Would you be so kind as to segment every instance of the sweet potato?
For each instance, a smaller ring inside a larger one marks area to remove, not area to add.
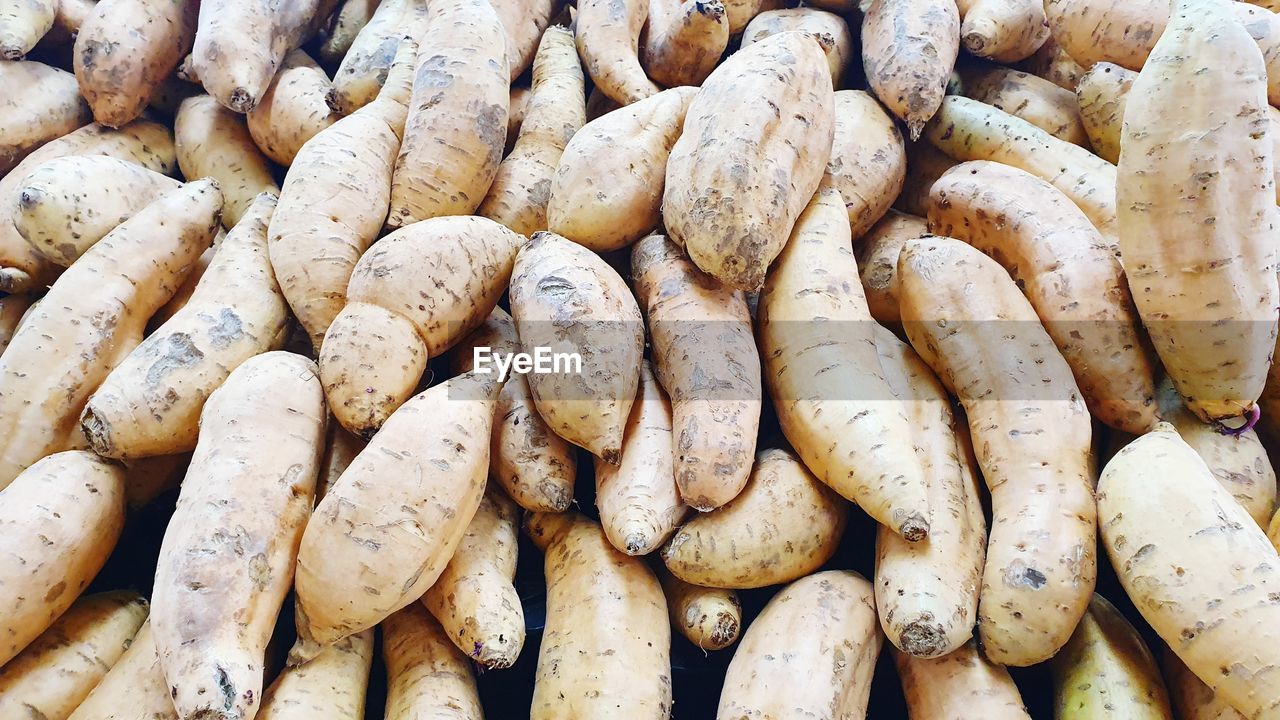
[[[1051,184],[1021,170],[985,160],[960,164],[943,175],[933,186],[928,214],[930,231],[965,241],[1002,264],[1030,302],[1073,373],[1088,408],[1104,423],[1130,433],[1142,433],[1155,423],[1154,372],[1120,262],[1085,215]]]
[[[277,209],[270,222],[269,245],[272,267],[295,316],[311,338],[313,349],[318,352],[328,327],[346,304],[347,285],[358,259],[380,234],[389,207],[391,176],[407,112],[417,45],[413,40],[403,42],[383,89],[376,100],[317,133],[298,150],[283,184]]]
[[[534,513],[525,520],[526,531],[544,553],[547,591],[545,627],[539,653],[530,720],[570,717],[593,718],[614,717],[619,708],[626,708],[626,718],[637,720],[660,720],[670,717],[672,702],[670,652],[670,631],[665,600],[660,584],[641,558],[630,557],[613,548],[598,525],[573,511],[558,514]]]
[[[164,79],[172,74],[182,59],[191,51],[195,37],[199,4],[196,0],[101,0],[79,29],[75,39],[74,70],[82,92],[98,122],[111,127],[118,127],[139,117]]]
[[[279,194],[280,190],[273,177],[269,161],[255,144],[244,119],[223,107],[210,95],[199,95],[183,101],[176,117],[174,127],[178,161],[184,176],[189,179],[211,177],[217,180],[224,194],[223,224],[229,229],[238,223],[260,192]]]
[[[3,0],[0,4],[0,60],[10,61],[21,60],[53,26],[56,8],[56,0]]]
[[[389,616],[383,624],[383,657],[388,679],[385,720],[417,720],[421,718],[447,718],[459,720],[483,720],[483,714],[472,671],[465,655],[453,645],[437,621],[421,606],[415,603]]]
[[[792,581],[816,570],[834,554],[846,525],[847,503],[822,483],[788,450],[768,449],[760,452],[749,480],[740,495],[721,508],[695,516],[679,528],[660,552],[667,569],[683,581],[705,587],[737,589],[757,588]]]
[[[639,55],[641,64],[650,78],[669,88],[700,85],[713,70],[728,46],[730,37],[729,23],[724,4],[718,0],[649,0],[647,25],[641,39]]]
[[[494,0],[492,4],[501,21],[506,37],[506,53],[509,66],[510,81],[514,82],[534,61],[540,40],[560,8],[561,0]]]
[[[1050,36],[1042,0],[958,0],[957,4],[961,20],[960,39],[962,46],[970,53],[1002,63],[1012,63],[1026,59],[1038,50]]]
[[[481,204],[497,172],[505,142],[509,97],[509,83],[503,26],[487,0],[432,0],[426,19],[426,29],[419,38],[420,48],[408,117],[392,181],[390,211],[386,224],[393,229],[432,217],[470,214]]]
[[[178,181],[133,162],[103,155],[73,155],[54,159],[34,169],[14,190],[17,203],[12,215],[14,229],[44,257],[60,266],[69,266],[102,237],[161,195],[180,186]]]
[[[55,27],[60,28],[73,36],[92,12],[98,0],[57,0],[56,4],[54,21]]]
[[[277,200],[264,192],[220,245],[211,263],[187,304],[134,349],[105,379],[90,398],[81,417],[82,428],[92,448],[102,456],[127,459],[184,452],[195,448],[205,402],[241,364],[261,353],[282,348],[287,332],[288,311],[267,258],[267,225]]]
[[[890,325],[899,323],[897,268],[899,254],[906,241],[928,235],[928,222],[923,218],[889,209],[887,214],[860,239],[855,246],[854,251],[869,311],[872,317],[879,322]]]
[[[668,156],[681,131],[689,104],[698,89],[685,87],[668,90],[601,116],[582,127],[565,146],[551,184],[547,208],[548,229],[595,251],[616,250],[635,242],[661,223],[661,206]]]
[[[822,47],[827,58],[834,87],[840,87],[843,74],[854,56],[856,48],[848,24],[840,15],[811,7],[801,7],[765,11],[755,16],[743,31],[741,43],[743,47],[772,35],[788,31],[806,32],[814,36]],[[838,121],[841,115],[838,109],[836,115]]]
[[[929,193],[934,182],[948,170],[955,166],[958,162],[925,140],[906,143],[907,165],[907,172],[902,191],[892,207],[901,212],[922,217],[927,214]]]
[[[525,622],[521,601],[513,584],[516,568],[518,507],[498,489],[485,493],[474,516],[452,558],[438,579],[421,599],[424,605],[440,623],[446,635],[462,653],[486,668],[508,668],[517,660],[524,642]]]
[[[842,198],[848,211],[852,237],[856,242],[884,215],[902,190],[908,166],[903,139],[893,120],[875,98],[866,92],[851,90],[835,92],[835,126],[831,154],[826,171]]]
[[[168,300],[200,253],[211,243],[217,224],[221,197],[215,183],[203,179],[165,194],[100,240],[55,283],[37,309],[13,337],[0,362],[0,488],[41,457],[66,448],[86,401],[106,376],[140,342],[148,318]]]
[[[14,719],[25,717],[53,720],[65,720],[122,656],[147,616],[147,601],[134,592],[116,591],[83,597],[20,654],[0,670],[0,716]]]
[[[1280,667],[1280,632],[1271,598],[1280,590],[1280,564],[1267,536],[1216,480],[1194,450],[1179,438],[1172,425],[1163,424],[1125,447],[1107,464],[1097,488],[1098,512],[1103,543],[1124,589],[1148,624],[1159,634],[1191,671],[1246,718],[1274,717],[1280,698],[1275,668]]]
[[[961,23],[956,3],[942,0],[873,0],[866,10],[862,23],[862,58],[869,85],[876,95],[893,114],[905,121],[912,140],[918,139],[925,124],[938,110],[959,51]]]
[[[1088,720],[1101,717],[1119,717],[1156,720],[1173,720],[1169,700],[1153,657],[1138,633],[1119,611],[1100,595],[1095,595],[1071,639],[1052,661],[1055,701],[1055,718],[1061,720]]]
[[[401,406],[328,491],[303,534],[295,582],[299,644],[293,649],[295,659],[306,661],[323,647],[379,623],[394,611],[417,601],[436,581],[463,538],[484,494],[494,403],[501,384],[491,376],[468,373],[431,388]]]
[[[639,40],[648,15],[648,0],[581,0],[578,5],[575,26],[575,41],[585,69],[594,84],[602,93],[624,107],[659,92],[660,88],[649,79],[639,60]]]
[[[333,77],[333,87],[327,99],[329,106],[343,115],[353,114],[357,109],[374,100],[389,75],[389,70],[406,33],[415,38],[426,15],[427,3],[423,0],[383,0],[366,26],[360,31]],[[411,63],[416,66],[416,53]]]
[[[667,603],[672,626],[694,644],[704,651],[721,650],[733,644],[738,638],[742,623],[741,605],[736,592],[732,590],[700,587],[683,582],[660,565],[656,571],[662,586]]]
[[[986,540],[986,526],[968,439],[952,414],[946,390],[919,356],[887,330],[876,327],[875,346],[886,377],[896,397],[902,401],[911,422],[915,451],[923,467],[930,506],[934,508],[928,542],[910,543],[882,525],[877,529],[875,577],[876,604],[884,634],[896,648],[916,657],[938,657],[955,651],[971,638],[976,619]]]
[[[152,330],[161,326],[186,305],[212,261],[217,249],[226,235],[225,231],[219,230],[215,236],[213,244],[198,257],[185,279],[168,302],[155,313],[148,324],[148,330]]]
[[[327,97],[332,86],[327,74],[311,57],[301,50],[293,50],[284,58],[277,73],[261,97],[260,102],[246,114],[248,130],[255,143],[267,157],[284,166],[291,166],[301,147],[319,132],[332,125],[340,116],[327,105]]]
[[[1122,124],[1128,96],[1137,73],[1107,62],[1096,64],[1081,76],[1076,90],[1080,115],[1095,153],[1112,163],[1118,162],[1120,156]]]
[[[348,303],[330,325],[319,352],[321,374],[331,411],[344,428],[367,439],[391,413],[414,393],[430,357],[437,357],[485,320],[506,288],[522,237],[487,219],[475,217],[443,217],[417,223],[385,237],[357,263],[347,288]]]
[[[28,295],[7,295],[0,298],[0,355],[4,352],[26,313],[32,305],[32,297]]]
[[[783,432],[809,468],[839,494],[857,503],[877,521],[914,542],[927,537],[930,520],[927,485],[919,458],[915,455],[905,407],[894,398],[876,355],[872,322],[862,292],[850,244],[848,222],[839,194],[825,182],[802,217],[760,296],[757,320],[759,345],[765,364],[765,380]]]
[[[585,104],[584,81],[572,33],[565,28],[556,27],[546,30],[533,63],[532,91],[515,145],[499,167],[496,176],[476,214],[492,219],[523,235],[547,229],[547,208],[552,179],[567,143],[585,122]]]
[[[256,720],[312,720],[323,717],[332,720],[363,720],[368,682],[374,651],[373,629],[352,635],[325,649],[314,659],[304,664],[286,668],[265,692]]]
[[[178,720],[166,681],[160,666],[149,622],[144,622],[123,654],[86,698],[69,716],[68,720]]]
[[[730,0],[724,2],[726,14],[729,22],[729,31],[731,35],[741,33],[753,18],[761,12],[779,6],[771,0]]]
[[[676,245],[662,235],[652,235],[635,244],[630,260],[636,295],[647,321],[656,376],[671,398],[675,479],[684,502],[702,512],[724,505],[739,494],[751,471],[762,406],[760,362],[754,339],[745,294],[701,273]]]
[[[917,658],[898,651],[891,651],[903,688],[910,717],[916,720],[1031,720],[1018,689],[1005,668],[993,664],[984,657],[975,642],[971,641],[948,655],[934,659]]]
[[[646,360],[641,367],[638,395],[628,420],[619,465],[612,465],[595,458],[596,503],[604,532],[614,547],[630,555],[647,555],[664,543],[675,531],[689,509],[682,499],[676,482],[671,404]]]
[[[557,434],[614,466],[620,462],[624,429],[637,389],[644,342],[643,319],[629,288],[619,275],[596,254],[550,232],[539,232],[519,251],[511,277],[510,300],[523,351],[531,355],[541,347],[552,353],[578,353],[582,367],[564,367],[561,372],[526,374],[538,413]]]
[[[1048,81],[1031,74],[1005,67],[980,63],[960,63],[958,70],[964,95],[997,108],[1031,123],[1057,138],[1085,148],[1090,148],[1090,139],[1081,118],[1081,112],[1075,93],[1061,88]]]
[[[317,59],[328,67],[338,66],[352,46],[357,36],[369,22],[381,4],[380,0],[343,0],[328,27],[322,28],[318,34]]]
[[[503,156],[509,154],[518,136],[528,105],[531,93],[531,87],[516,85],[510,87],[509,102],[509,111],[505,146]]]
[[[179,717],[252,718],[262,697],[264,652],[293,577],[295,555],[313,503],[326,422],[322,392],[312,361],[286,352],[270,352],[251,359],[232,372],[223,385],[212,393],[201,415],[200,436],[175,512],[161,546],[153,598],[152,624],[157,650]],[[246,563],[239,573],[230,569]]]
[[[126,472],[125,488],[127,509],[131,516],[136,513],[164,494],[179,487],[189,465],[191,453],[181,453],[172,455],[150,457],[137,460],[125,464]]]
[[[608,113],[621,109],[623,106],[613,100],[603,93],[598,86],[592,88],[587,96],[586,117],[589,122],[597,119]]]
[[[855,572],[837,570],[818,573],[794,582],[776,595],[747,629],[726,672],[716,719],[799,717],[826,718],[865,718],[874,666],[881,647],[871,583]]]
[[[0,565],[0,663],[9,662],[68,609],[102,567],[114,547],[124,524],[124,469],[87,451],[68,451],[43,457],[0,492],[0,530],[5,538],[5,551]]]
[[[65,135],[90,122],[92,116],[80,94],[74,76],[61,69],[33,61],[0,62],[0,85],[4,86],[9,94],[0,105],[0,177],[7,173],[32,151],[49,141]]]
[[[1085,70],[1050,36],[1033,55],[1020,64],[1019,68],[1045,79],[1064,89],[1075,92],[1078,82]]]
[[[4,198],[10,198],[28,174],[48,161],[69,155],[95,154],[112,156],[131,161],[156,171],[168,174],[175,168],[172,137],[165,126],[149,121],[137,121],[117,131],[97,124],[88,125],[41,146],[0,179],[0,292],[13,293],[24,292],[51,283],[56,275],[55,266],[42,256],[20,236],[12,224],[13,205]]]
[[[979,605],[979,634],[987,657],[998,664],[1025,666],[1050,658],[1068,639],[1091,598],[1096,576],[1095,508],[1092,496],[1091,421],[1071,371],[1018,287],[1000,265],[971,246],[950,238],[927,237],[905,243],[898,263],[901,318],[912,345],[965,408],[981,471],[991,492],[993,514]]]
[[[1205,423],[1244,417],[1256,408],[1276,342],[1278,294],[1273,236],[1277,227],[1274,149],[1264,87],[1266,72],[1261,56],[1229,10],[1215,0],[1177,0],[1168,28],[1153,51],[1150,61],[1134,82],[1126,106],[1116,190],[1121,250],[1136,305],[1164,367],[1191,409]]]
[[[1164,675],[1175,716],[1181,720],[1245,720],[1245,717],[1235,710],[1191,672],[1176,655],[1166,647],[1163,655]]]

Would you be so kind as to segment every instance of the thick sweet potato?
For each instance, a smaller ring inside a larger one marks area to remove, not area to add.
[[[729,23],[724,4],[719,0],[649,0],[647,23],[639,49],[640,63],[651,79],[668,88],[700,85],[716,66],[727,47],[730,39]]]
[[[882,324],[895,325],[899,323],[897,268],[899,255],[902,247],[908,240],[919,238],[928,234],[928,222],[923,218],[891,210],[859,240],[854,251],[869,312],[874,319]]]
[[[292,50],[285,58],[256,106],[247,112],[246,118],[248,130],[255,143],[267,157],[284,166],[289,167],[304,144],[318,133],[332,125],[340,116],[328,106],[327,98],[333,87],[326,72],[303,50]]]
[[[192,180],[207,177],[215,179],[224,194],[223,225],[229,229],[238,223],[258,195],[263,192],[279,194],[280,190],[273,177],[270,163],[254,143],[244,118],[223,107],[210,95],[199,95],[184,100],[180,106],[174,126],[178,163],[185,177]]]
[[[306,663],[286,668],[265,692],[262,703],[255,720],[314,720],[322,717],[331,720],[363,720],[368,684],[374,652],[373,629],[352,635],[325,649],[317,657]]]
[[[956,2],[944,0],[873,0],[865,12],[862,24],[862,58],[869,85],[876,95],[894,115],[905,121],[912,140],[918,139],[924,126],[938,110],[959,51],[961,24]]]
[[[834,88],[840,87],[844,71],[849,65],[856,51],[854,40],[847,23],[840,15],[811,7],[766,10],[753,18],[743,31],[741,43],[742,47],[779,33],[789,31],[806,32],[814,36],[822,47],[827,58]],[[837,124],[840,118],[840,111],[836,110]]]
[[[1080,77],[1076,90],[1080,115],[1092,147],[1097,154],[1112,163],[1118,162],[1120,155],[1122,126],[1128,96],[1137,73],[1111,63],[1102,62],[1096,64]]]
[[[0,102],[0,177],[7,173],[32,151],[49,141],[67,134],[89,122],[92,116],[80,92],[74,76],[61,69],[33,61],[12,61],[0,63],[0,84],[6,88],[6,98]]]
[[[133,638],[127,649],[100,682],[68,718],[68,720],[179,720],[170,697],[170,691],[160,665],[149,622],[145,622]]]
[[[1,0],[0,5],[0,60],[10,61],[20,60],[35,47],[40,40],[54,25],[57,0]]]
[[[850,90],[835,93],[835,126],[831,154],[826,170],[834,187],[839,191],[848,212],[852,239],[856,242],[885,214],[903,188],[908,165],[903,139],[894,121],[871,94],[861,91]]]
[[[957,5],[961,19],[960,38],[963,47],[974,55],[1003,63],[1012,63],[1026,59],[1038,50],[1050,36],[1043,3],[1039,0],[958,0]]]
[[[388,684],[384,720],[418,720],[422,718],[449,718],[453,720],[483,720],[483,713],[471,668],[465,655],[452,644],[441,626],[423,607],[415,603],[389,616],[383,624],[383,659],[387,669]]]
[[[898,651],[891,651],[903,688],[910,717],[920,720],[1031,720],[1017,687],[1006,669],[987,660],[973,641],[947,655],[934,659],[917,658]]]

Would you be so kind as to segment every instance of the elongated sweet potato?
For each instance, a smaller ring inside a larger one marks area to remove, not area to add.
[[[581,357],[578,368],[570,364],[555,372],[526,374],[538,412],[556,434],[611,464],[619,464],[623,441],[623,432],[635,397],[644,343],[643,319],[629,288],[619,275],[596,254],[550,232],[539,232],[519,251],[511,277],[510,301],[524,353],[532,355],[542,349],[553,357]]]
[[[698,91],[694,88],[674,88],[605,114],[583,126],[566,145],[551,183],[547,209],[548,229],[595,251],[615,250],[630,245],[654,229],[661,221],[661,206],[669,153],[681,132],[689,102]]]
[[[0,660],[1,665],[11,660],[66,611],[103,566],[123,529],[125,508],[124,469],[87,451],[68,451],[43,457],[0,492],[0,530],[4,533],[6,548],[0,568]]]
[[[383,656],[388,678],[385,720],[416,720],[420,718],[447,718],[459,720],[483,720],[483,713],[471,668],[465,655],[453,645],[440,625],[424,608],[415,603],[389,616],[383,624]]]
[[[662,235],[652,235],[635,244],[631,257],[631,268],[637,297],[647,320],[656,375],[671,399],[675,478],[684,502],[700,511],[710,511],[735,498],[745,484],[752,467],[762,405],[760,362],[754,339],[745,294],[700,272],[675,244]]]
[[[869,312],[874,319],[881,323],[893,325],[899,323],[897,268],[899,254],[906,241],[928,235],[928,222],[923,218],[889,209],[887,214],[862,237],[855,246],[855,255]]]
[[[426,15],[427,3],[423,0],[383,0],[366,26],[360,31],[333,77],[333,88],[327,99],[329,106],[343,115],[353,114],[357,109],[374,100],[388,76],[398,49],[406,36],[417,38],[420,27]],[[410,64],[416,65],[416,53]]]
[[[1057,138],[1085,148],[1090,148],[1090,139],[1081,118],[1081,112],[1075,93],[1061,88],[1049,81],[1028,73],[1005,67],[979,63],[961,63],[958,68],[964,95],[997,108],[1031,123]]]
[[[266,191],[277,195],[280,191],[272,175],[270,163],[254,143],[244,119],[223,107],[210,95],[199,95],[183,101],[176,117],[174,127],[178,161],[184,176],[189,179],[211,177],[217,181],[224,194],[223,223],[228,229],[238,224],[258,194]]]
[[[0,59],[7,61],[21,60],[53,26],[56,9],[56,0],[3,0],[0,4]]]
[[[1017,688],[1006,669],[987,660],[975,642],[971,641],[948,655],[934,659],[917,658],[898,651],[891,651],[902,685],[911,719],[919,720],[1031,720]]]
[[[512,83],[533,63],[540,40],[560,9],[561,4],[560,0],[493,0],[492,4],[500,19],[506,36],[506,51],[509,67],[509,75]]]
[[[741,43],[743,47],[772,35],[788,31],[806,32],[814,36],[822,47],[827,58],[834,87],[840,87],[844,71],[849,65],[856,51],[854,40],[847,23],[839,14],[811,7],[766,10],[755,16],[743,31]],[[840,114],[837,109],[837,123]]]
[[[494,220],[523,235],[547,229],[547,208],[553,176],[566,145],[585,122],[585,99],[583,75],[571,31],[555,26],[547,30],[543,37],[533,64],[532,90],[519,135],[512,150],[502,162],[484,200],[475,213]]]
[[[425,22],[426,29],[419,38],[420,48],[408,117],[392,181],[390,211],[386,224],[393,229],[432,217],[470,214],[480,205],[497,173],[505,141],[509,104],[509,80],[503,26],[487,0],[432,0]]]
[[[874,341],[874,326],[866,306],[850,245],[848,221],[839,193],[826,182],[803,215],[760,296],[757,320],[760,351],[765,363],[767,387],[784,434],[811,470],[837,493],[855,502],[876,520],[913,542],[927,537],[930,524],[928,490],[920,460],[912,450],[912,438],[904,406],[897,401],[882,372]]]
[[[596,458],[595,463],[596,503],[604,532],[614,547],[630,555],[646,555],[661,546],[675,531],[689,509],[680,495],[676,479],[671,405],[647,361],[642,364],[637,397],[628,420],[619,464],[615,466]]]
[[[127,356],[106,378],[90,398],[81,417],[82,428],[92,448],[102,456],[125,459],[177,453],[195,449],[204,403],[242,363],[261,353],[283,347],[287,332],[288,308],[275,280],[267,254],[267,224],[275,207],[275,196],[263,193],[221,244],[189,301]]]
[[[332,88],[328,75],[311,57],[301,50],[292,50],[283,60],[278,71],[263,94],[260,101],[246,116],[248,130],[255,143],[267,157],[286,167],[291,165],[302,146],[315,135],[333,124],[340,116],[327,105],[327,97]]]
[[[966,243],[948,238],[930,237],[906,242],[898,262],[901,318],[912,345],[966,410],[978,460],[992,497],[993,517],[979,602],[979,633],[986,656],[999,664],[1025,666],[1048,659],[1066,642],[1086,608],[1096,579],[1095,536],[1096,512],[1092,496],[1091,421],[1069,367],[1017,286],[1000,265]]]
[[[1106,424],[1131,433],[1143,433],[1155,423],[1154,372],[1119,261],[1086,216],[1052,185],[1022,170],[987,161],[962,162],[944,175],[932,186],[928,225],[932,232],[966,241],[1003,265],[1028,299],[1069,366],[1091,412]]]
[[[369,22],[381,4],[380,0],[343,0],[334,14],[330,25],[319,30],[317,39],[319,43],[316,49],[316,58],[328,67],[338,66],[352,46],[357,36]]]
[[[1112,63],[1102,62],[1096,64],[1081,76],[1076,89],[1080,115],[1094,152],[1112,163],[1118,162],[1120,155],[1122,126],[1128,94],[1138,74]]]
[[[327,645],[379,623],[394,611],[417,601],[437,579],[457,548],[480,504],[485,484],[494,402],[501,384],[492,377],[472,372],[433,387],[401,406],[354,460],[318,505],[302,539],[295,582],[299,643],[292,652],[295,660],[307,661]]]
[[[771,36],[736,53],[712,73],[689,106],[683,129],[668,158],[662,210],[669,237],[682,247],[700,269],[724,283],[745,290],[757,290],[764,281],[766,270],[785,244],[793,225],[817,188],[830,155],[834,128],[834,95],[824,55],[813,36],[793,31]]]
[[[68,720],[178,720],[160,664],[149,622],[144,622],[123,654],[86,698],[69,716]]]
[[[724,649],[736,641],[742,626],[741,605],[736,592],[732,590],[700,587],[683,582],[660,565],[656,569],[666,599],[672,626],[694,644],[704,651]]]
[[[213,241],[221,199],[216,183],[203,179],[165,194],[100,240],[58,280],[11,341],[0,361],[0,488],[39,458],[67,447],[85,403],[109,372],[140,342],[148,318],[169,299],[200,253]]]
[[[546,624],[540,647],[530,720],[548,720],[565,717],[612,717],[621,706],[633,720],[660,720],[671,716],[670,626],[661,585],[642,559],[626,556],[611,545],[598,525],[574,512],[554,514],[536,513],[525,519],[526,530],[545,555],[547,593]]]
[[[164,193],[180,187],[178,181],[133,162],[103,155],[74,155],[54,159],[34,169],[15,190],[17,206],[13,213],[13,225],[20,235],[46,258],[60,266],[69,266],[102,237]]]
[[[32,305],[32,297],[28,295],[7,295],[0,298],[0,355],[4,352],[28,310]]]
[[[447,636],[462,653],[486,668],[508,668],[517,660],[524,642],[525,622],[521,602],[513,584],[517,558],[518,511],[516,505],[498,489],[486,492],[454,555],[438,579],[422,598],[422,602],[441,624]]]
[[[0,102],[0,177],[7,173],[31,152],[45,143],[71,132],[89,122],[92,116],[80,94],[74,76],[61,69],[33,61],[11,61],[0,64],[0,84],[6,88],[8,94],[5,100]]]
[[[650,78],[668,88],[700,85],[713,70],[728,46],[730,36],[729,23],[724,4],[719,0],[648,0],[647,22],[639,48],[640,63]]]
[[[1050,35],[1033,55],[1019,65],[1020,69],[1050,81],[1056,85],[1070,91],[1076,91],[1078,82],[1085,71]]]
[[[1172,425],[1163,424],[1127,446],[1107,464],[1096,490],[1102,541],[1125,590],[1149,625],[1159,634],[1191,671],[1246,718],[1273,718],[1279,705],[1280,631],[1272,598],[1280,587],[1280,570],[1274,549],[1261,529],[1215,480],[1196,452],[1179,438]]]
[[[516,140],[527,109],[531,91],[530,87],[519,85],[511,85],[509,99],[509,112],[505,146],[503,155],[509,154]]]
[[[902,191],[892,206],[901,212],[923,217],[927,214],[929,193],[934,182],[958,162],[925,140],[906,143],[907,165],[907,172]]]
[[[199,441],[161,548],[153,599],[152,625],[157,648],[179,717],[253,718],[262,697],[264,652],[292,579],[296,551],[311,509],[324,442],[326,414],[314,362],[286,352],[270,352],[244,362],[210,397],[201,416]]]
[[[1166,647],[1162,659],[1165,680],[1175,715],[1179,720],[1246,720],[1243,716],[1190,671],[1177,655]]]
[[[919,356],[887,330],[876,327],[874,339],[882,368],[894,394],[902,401],[911,423],[915,451],[924,469],[929,502],[933,511],[928,542],[910,543],[884,526],[878,527],[875,574],[876,604],[884,634],[896,648],[916,657],[938,657],[955,651],[971,638],[976,619],[985,551],[986,527],[976,477],[976,468],[971,466],[969,442],[952,414],[946,390]]]
[[[1133,85],[1126,106],[1116,193],[1122,255],[1136,305],[1164,367],[1193,412],[1205,422],[1239,418],[1255,410],[1276,341],[1278,295],[1274,235],[1277,229],[1274,148],[1264,86],[1267,73],[1262,58],[1228,8],[1212,0],[1177,0],[1170,23]]]
[[[369,629],[352,635],[325,649],[310,662],[286,668],[265,692],[256,720],[311,720],[322,717],[332,720],[363,720],[368,684],[374,651],[373,629]]]
[[[902,190],[908,166],[903,139],[894,122],[872,95],[862,91],[851,90],[835,92],[835,125],[831,155],[826,170],[835,188],[839,191],[848,211],[852,239],[856,242],[884,215]]]
[[[659,92],[660,88],[649,79],[639,61],[639,40],[648,15],[648,0],[582,0],[578,5],[575,27],[575,41],[585,69],[595,86],[604,94],[622,106],[629,105]]]
[[[385,221],[390,200],[391,177],[407,113],[417,46],[411,38],[400,46],[393,69],[377,99],[317,133],[297,151],[281,189],[279,203],[270,223],[269,246],[272,267],[295,316],[311,338],[313,349],[319,352],[326,330],[347,302],[347,286],[359,258],[378,236]]]
[[[82,92],[98,122],[111,127],[118,127],[137,118],[147,106],[157,89],[191,50],[195,37],[199,4],[196,0],[100,0],[78,30],[75,41],[74,70]]]
[[[1043,3],[1039,0],[958,0],[957,4],[961,20],[960,39],[962,46],[974,55],[1003,63],[1012,63],[1026,59],[1038,50],[1050,36]]]
[[[825,718],[864,718],[876,659],[881,648],[881,637],[877,631],[872,584],[853,571],[826,571],[794,582],[776,595],[747,629],[727,669],[716,719],[804,717]]]
[[[116,591],[83,597],[21,653],[0,670],[0,715],[7,718],[40,718],[50,720],[65,720],[122,656],[147,616],[147,601],[134,592]]]
[[[912,140],[918,139],[925,124],[938,110],[959,51],[961,23],[956,3],[942,0],[873,0],[865,12],[862,24],[862,58],[869,85],[876,95],[894,115],[905,121]]]

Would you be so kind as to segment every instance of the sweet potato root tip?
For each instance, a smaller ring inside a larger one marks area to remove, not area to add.
[[[1247,413],[1244,424],[1237,428],[1230,427],[1221,420],[1215,420],[1214,425],[1217,432],[1224,435],[1229,435],[1233,437],[1239,437],[1253,428],[1259,421],[1261,417],[1261,407],[1255,403]]]
[[[231,109],[242,114],[247,113],[255,108],[257,104],[257,99],[253,97],[247,89],[243,88],[237,88],[232,91],[230,102]]]
[[[80,420],[82,430],[91,448],[100,455],[107,457],[112,456],[113,444],[111,438],[111,430],[110,425],[102,420],[94,410],[92,405],[87,405]]]
[[[919,513],[914,513],[902,521],[899,527],[899,532],[903,538],[911,542],[917,542],[926,539],[929,534],[930,526],[928,520]]]
[[[938,656],[948,646],[947,629],[927,615],[911,621],[905,625],[900,637],[903,651],[912,656],[930,658]]]

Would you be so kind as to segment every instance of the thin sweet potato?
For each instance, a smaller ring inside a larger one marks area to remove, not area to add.
[[[0,60],[11,61],[20,60],[33,49],[40,40],[53,26],[56,10],[56,0],[1,0],[0,5]]]
[[[159,663],[149,621],[143,624],[124,653],[81,704],[69,716],[68,720],[179,720],[170,697],[170,691]]]
[[[1050,35],[1033,55],[1020,64],[1019,68],[1045,79],[1066,90],[1075,91],[1079,80],[1085,71]]]
[[[352,635],[325,649],[315,658],[307,663],[286,668],[265,692],[256,720],[311,720],[322,717],[332,720],[363,720],[368,684],[374,652],[373,629]]]
[[[426,0],[383,0],[366,26],[360,31],[333,77],[333,88],[327,99],[329,106],[343,115],[353,114],[357,109],[374,100],[388,76],[398,49],[406,35],[416,39],[427,10]],[[412,63],[416,65],[416,55]]]
[[[873,0],[866,10],[862,23],[862,59],[870,87],[890,111],[906,122],[911,139],[918,139],[924,126],[938,110],[959,51],[961,24],[956,2],[943,0]]]
[[[1176,717],[1182,720],[1245,720],[1245,717],[1234,709],[1188,669],[1178,656],[1166,647],[1162,659],[1165,681]]]
[[[28,310],[32,306],[33,298],[28,295],[7,295],[0,298],[0,355],[4,352]]]
[[[316,50],[317,59],[328,67],[336,66],[341,63],[359,34],[372,18],[381,4],[380,0],[343,0],[328,27],[322,28],[317,35],[319,44]]]
[[[719,0],[649,0],[647,24],[640,43],[640,62],[649,77],[668,88],[700,85],[716,66],[727,47],[730,39],[729,23],[724,4]]]
[[[585,69],[594,84],[602,93],[624,107],[659,92],[660,88],[648,78],[639,60],[639,40],[648,16],[648,0],[581,0],[578,4],[575,26],[575,41]]]
[[[500,19],[506,36],[506,53],[509,65],[510,80],[514,82],[533,62],[541,39],[560,8],[562,0],[493,0],[492,4]]]
[[[997,108],[1031,123],[1057,138],[1085,148],[1090,148],[1090,138],[1082,121],[1080,108],[1075,93],[1061,88],[1049,81],[1031,74],[1005,67],[981,63],[960,63],[958,70],[964,95]]]
[[[743,47],[772,35],[788,31],[806,32],[814,36],[822,47],[827,58],[834,87],[840,87],[844,72],[849,65],[856,51],[854,40],[847,22],[838,14],[811,7],[800,7],[765,11],[755,16],[743,31],[741,43]],[[841,114],[837,109],[837,123]]]
[[[1112,163],[1118,162],[1120,157],[1122,125],[1128,96],[1137,73],[1107,62],[1101,62],[1096,64],[1080,77],[1076,90],[1080,115],[1092,147],[1097,154]]]
[[[733,590],[700,587],[683,582],[660,565],[656,569],[666,599],[672,626],[690,641],[704,651],[721,650],[733,644],[737,639],[742,626],[742,612],[737,593]]]

